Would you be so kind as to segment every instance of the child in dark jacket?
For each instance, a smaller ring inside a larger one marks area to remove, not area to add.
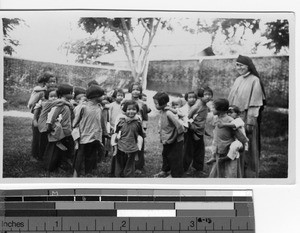
[[[188,130],[186,134],[184,150],[184,171],[188,171],[190,165],[197,171],[202,172],[204,167],[205,149],[204,139],[205,129],[206,120],[208,112],[208,108],[206,104],[210,101],[212,97],[212,93],[211,89],[203,89],[201,88],[197,91],[198,95],[198,102],[199,102],[197,110],[192,118],[189,122],[189,126]]]

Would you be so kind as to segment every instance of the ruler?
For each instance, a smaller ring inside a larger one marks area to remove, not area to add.
[[[0,233],[12,232],[37,233],[43,232],[58,233],[125,233],[129,232],[138,233],[255,233],[254,212],[252,190],[200,190],[124,189],[41,189],[37,190],[0,190]]]

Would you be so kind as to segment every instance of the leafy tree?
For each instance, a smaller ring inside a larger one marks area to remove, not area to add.
[[[184,29],[194,34],[199,33],[205,32],[211,34],[211,43],[212,47],[217,47],[212,45],[214,45],[218,36],[224,38],[221,44],[224,48],[224,44],[231,48],[230,53],[236,53],[237,46],[241,46],[245,43],[246,37],[249,33],[255,34],[261,30],[260,23],[261,25],[261,19],[245,19],[223,18],[219,18],[211,20],[206,20],[198,19],[195,27],[183,26]],[[275,48],[275,53],[277,53],[284,47],[288,47],[289,37],[288,20],[278,20],[275,22],[270,22],[266,23],[267,28],[265,32],[261,34],[269,40],[267,43],[262,44],[261,41],[257,41],[253,42],[251,53],[255,53],[258,46],[262,45],[267,47],[269,49]]]
[[[13,52],[15,52],[14,47],[19,45],[19,41],[11,38],[10,35],[10,33],[15,27],[19,25],[22,20],[18,18],[11,18],[13,19],[6,18],[2,18],[3,28],[4,43],[4,47],[3,49],[5,54],[12,55]]]
[[[164,28],[171,29],[167,21],[162,21],[161,18],[80,18],[78,24],[86,31],[92,35],[96,30],[102,30],[105,34],[105,32],[110,31],[114,33],[118,39],[118,42],[122,45],[130,67],[134,80],[138,82],[140,77],[145,85],[145,78],[147,70],[148,62],[148,57],[150,49],[150,46],[154,38],[159,27]]]
[[[95,59],[105,54],[116,51],[115,46],[111,44],[113,43],[107,42],[103,39],[87,38],[88,39],[84,39],[78,40],[74,42],[67,42],[62,45],[61,48],[66,50],[68,55],[68,53],[75,54],[76,56],[76,62],[90,64],[95,62]]]
[[[224,43],[229,49],[230,47],[229,53],[236,53],[236,46],[242,46],[244,42],[246,36],[249,31],[254,34],[259,28],[259,20],[253,19],[237,19],[231,18],[227,19],[223,18],[218,18],[213,20],[205,19],[198,19],[196,23],[196,27],[184,26],[183,28],[188,31],[194,34],[197,33],[201,33],[205,32],[211,34],[211,47],[218,50],[217,45],[217,39],[221,37],[223,38],[220,45],[224,50]],[[217,53],[218,51],[213,51]]]
[[[264,35],[270,41],[265,44],[269,49],[274,49],[275,47],[275,53],[279,53],[283,47],[289,47],[289,25],[288,20],[278,20],[274,22],[270,22],[266,23],[268,27]]]

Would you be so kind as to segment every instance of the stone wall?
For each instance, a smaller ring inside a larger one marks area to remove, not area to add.
[[[115,87],[126,88],[132,79],[131,71],[118,70],[110,68],[107,69],[95,66],[79,65],[70,65],[53,63],[33,61],[27,60],[8,57],[4,57],[4,91],[15,90],[30,91],[36,84],[37,79],[44,71],[51,70],[58,78],[58,83],[69,83],[78,86],[86,87],[88,82],[94,79],[104,87],[108,89]]]
[[[235,58],[205,57],[200,60],[171,61],[150,61],[147,79],[147,89],[152,90],[163,90],[171,93],[182,94],[188,91],[195,89],[200,86],[207,85],[213,89],[215,97],[227,97],[231,87],[235,79],[238,75],[235,70]],[[289,88],[289,56],[271,56],[269,57],[253,57],[253,61],[259,73],[264,84],[267,97],[267,104],[270,106],[288,108]]]

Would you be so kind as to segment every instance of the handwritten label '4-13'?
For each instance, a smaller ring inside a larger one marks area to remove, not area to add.
[[[196,220],[200,223],[208,223],[208,224],[212,223],[212,219],[210,218],[199,218]]]

